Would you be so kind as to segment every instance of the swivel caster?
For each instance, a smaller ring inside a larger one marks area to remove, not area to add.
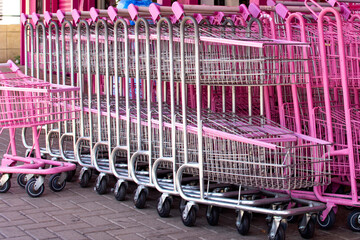
[[[185,207],[181,215],[181,218],[184,225],[190,227],[195,225],[196,219],[196,215],[198,208],[196,204],[192,202],[188,202]]]
[[[79,183],[82,188],[88,187],[90,179],[91,179],[91,172],[90,170],[86,168],[82,168],[79,175]]]
[[[56,192],[60,192],[61,191],[65,188],[66,184],[66,181],[67,173],[65,172],[60,174],[55,174],[50,177],[49,180],[49,187],[52,191]]]
[[[237,229],[239,234],[243,235],[247,235],[250,229],[250,227],[251,213],[241,210],[237,212],[236,227]]]
[[[360,210],[354,210],[348,215],[347,222],[350,229],[355,232],[360,232]]]
[[[96,191],[99,195],[103,195],[103,194],[107,193],[108,178],[108,175],[101,173],[98,177],[96,183],[95,189]]]
[[[331,209],[325,219],[322,219],[322,211],[317,217],[317,221],[319,225],[322,229],[328,230],[332,228],[334,226],[336,219],[336,215],[333,209]]]
[[[27,194],[31,197],[35,198],[40,197],[43,193],[45,188],[44,185],[44,177],[40,176],[40,177],[31,179],[27,182],[25,187]]]
[[[172,199],[168,194],[163,194],[161,195],[163,196],[159,197],[157,205],[157,211],[160,217],[166,218],[164,217],[169,217],[171,209]]]
[[[114,188],[114,196],[116,200],[120,201],[124,201],[126,196],[126,194],[128,187],[128,183],[126,181],[122,180],[118,180]]]
[[[285,238],[285,231],[287,227],[287,223],[286,220],[281,218],[282,217],[274,216],[272,220],[271,225],[268,236],[269,240],[284,240]]]
[[[301,220],[299,224],[299,232],[302,237],[306,239],[310,239],[313,238],[314,235],[316,222],[315,217],[310,214],[305,214]]]
[[[11,175],[9,174],[2,174],[0,180],[0,193],[6,193],[11,187],[11,180],[10,182]]]
[[[220,212],[220,208],[218,207],[209,205],[207,208],[206,214],[206,218],[209,225],[214,226],[218,225],[219,218]]]
[[[136,190],[134,197],[134,203],[135,207],[139,209],[143,209],[145,207],[146,203],[146,199],[148,194],[148,190],[145,186],[141,185],[140,184]]]

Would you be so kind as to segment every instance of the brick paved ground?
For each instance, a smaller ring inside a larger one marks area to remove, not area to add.
[[[0,194],[0,239],[67,239],[71,240],[78,239],[129,239],[133,240],[140,239],[217,239],[266,239],[267,226],[263,215],[254,215],[249,235],[245,237],[238,234],[235,227],[235,214],[233,210],[223,210],[218,226],[208,226],[205,215],[205,207],[201,206],[195,227],[186,227],[182,224],[177,206],[180,201],[175,198],[170,218],[159,218],[155,207],[157,198],[160,194],[155,191],[150,191],[149,198],[145,209],[139,210],[134,208],[132,198],[135,185],[130,185],[127,201],[119,202],[115,200],[112,193],[100,196],[91,188],[80,188],[76,181],[69,183],[62,192],[54,193],[47,187],[42,197],[35,199],[28,197],[24,190],[16,184],[16,175],[12,179],[12,187],[7,194]],[[340,208],[335,228],[329,231],[316,230],[315,239],[360,239],[360,234],[348,230],[346,223],[346,216],[349,211],[344,208]],[[289,224],[286,234],[288,239],[301,239],[297,230],[297,224]],[[8,143],[6,131],[0,137],[0,155],[6,150]]]

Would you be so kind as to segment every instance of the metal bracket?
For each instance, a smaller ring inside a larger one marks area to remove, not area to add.
[[[134,201],[137,201],[140,194],[144,189],[145,192],[147,197],[148,191],[148,189],[143,185],[139,185],[136,190],[134,197]]]
[[[269,235],[270,235],[270,238],[274,239],[276,235],[278,229],[282,220],[282,217],[276,216],[275,217],[274,215],[273,220],[271,224],[271,227]]]
[[[100,187],[100,183],[103,178],[108,176],[106,175],[108,174],[102,173],[100,173],[97,178],[96,181],[96,188],[99,188]]]
[[[81,181],[83,175],[85,171],[89,171],[90,170],[86,167],[82,167],[79,174],[79,180]]]
[[[159,199],[158,205],[157,206],[158,210],[161,210],[164,203],[167,198],[170,199],[170,203],[172,203],[173,200],[171,196],[167,193],[163,193]]]
[[[191,201],[190,201],[185,205],[184,212],[183,210],[182,215],[183,219],[186,219],[187,218],[190,211],[192,207],[195,207],[196,212],[198,209],[198,207],[195,202]]]
[[[0,179],[0,186],[3,186],[10,178],[10,174],[3,174]]]
[[[58,184],[60,184],[61,185],[65,180],[66,182],[66,180],[68,173],[66,172],[62,172],[60,175],[59,179],[58,180]]]
[[[244,215],[244,211],[243,210],[239,210],[236,212],[238,212],[236,220],[236,226],[239,227],[240,227],[242,219]]]
[[[44,184],[45,178],[44,176],[38,176],[34,185],[34,190],[36,191]]]
[[[310,213],[305,213],[303,218],[302,218],[300,223],[299,224],[299,230],[301,230],[305,229],[312,216],[312,214]]]
[[[26,174],[24,178],[24,179],[26,182],[30,180],[30,179],[34,177],[34,174]]]
[[[128,182],[123,179],[118,179],[118,182],[117,180],[114,191],[115,196],[118,192],[122,184],[126,184],[126,187],[128,187]]]

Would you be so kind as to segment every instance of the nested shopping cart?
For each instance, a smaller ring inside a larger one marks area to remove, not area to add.
[[[311,46],[307,54],[311,60],[309,65],[311,79],[306,89],[297,87],[297,93],[300,101],[299,106],[302,114],[296,118],[299,123],[295,123],[294,108],[288,108],[289,104],[285,103],[287,127],[296,128],[307,131],[310,135],[333,142],[330,154],[332,160],[331,164],[332,182],[329,186],[322,188],[318,187],[314,188],[314,192],[308,192],[298,191],[293,193],[300,197],[322,201],[327,203],[327,209],[319,215],[318,220],[321,227],[328,229],[334,225],[337,209],[336,205],[357,206],[359,201],[357,194],[358,188],[356,182],[358,178],[358,170],[357,134],[356,127],[357,117],[355,113],[359,107],[358,55],[357,38],[357,15],[348,16],[346,11],[339,12],[344,16],[341,16],[335,7],[322,10],[319,5],[318,8],[321,12],[318,20],[302,16],[296,13],[289,16],[285,6],[280,6],[283,11],[287,26],[278,23],[279,30],[284,34],[277,34],[293,39],[300,39],[304,42],[310,42]],[[359,231],[357,219],[360,213],[356,210],[349,214],[348,219],[349,227],[355,231]]]
[[[11,148],[11,153],[5,153],[1,161],[1,192],[7,192],[11,187],[10,178],[12,173],[18,173],[18,183],[25,188],[30,197],[39,197],[44,191],[44,183],[46,175],[51,175],[49,182],[49,187],[54,191],[60,191],[65,187],[67,172],[75,169],[76,165],[70,163],[43,159],[40,158],[41,156],[39,144],[39,139],[41,128],[38,132],[38,126],[55,123],[60,121],[76,119],[78,110],[75,109],[75,104],[78,100],[77,94],[80,88],[70,87],[48,83],[38,79],[24,75],[13,62],[10,61],[6,64],[1,64],[0,82],[1,100],[0,108],[1,112],[0,124],[2,129],[9,129],[10,137],[10,142],[8,152]],[[21,157],[17,155],[15,137],[15,128],[31,127],[33,135],[33,148],[35,157]]]

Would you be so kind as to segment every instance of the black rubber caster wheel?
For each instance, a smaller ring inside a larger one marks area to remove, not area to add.
[[[79,183],[82,188],[84,188],[88,187],[90,179],[90,175],[89,171],[85,171],[82,175]]]
[[[214,226],[218,225],[219,218],[220,214],[220,208],[218,207],[213,206],[209,206],[207,207],[206,218],[209,225]]]
[[[107,193],[107,187],[108,181],[106,177],[103,177],[100,181],[100,182],[96,187],[96,191],[99,195],[103,195],[103,194]]]
[[[305,228],[301,229],[299,227],[299,232],[302,237],[306,239],[310,239],[313,238],[315,231],[315,227],[316,223],[314,218],[310,218],[310,219]]]
[[[192,207],[189,212],[187,216],[184,216],[184,211],[181,215],[181,218],[184,225],[188,227],[194,226],[196,222],[196,211],[194,207]]]
[[[145,207],[146,203],[146,193],[143,189],[139,194],[138,198],[136,199],[134,199],[134,203],[135,207],[139,209],[143,209]]]
[[[25,178],[26,176],[26,174],[19,174],[17,177],[17,182],[20,187],[25,188],[27,182]]]
[[[268,239],[269,237],[269,240],[285,240],[285,226],[284,228],[283,224],[280,224],[276,233],[274,237],[271,237],[269,233]]]
[[[31,197],[35,198],[40,197],[43,193],[45,188],[43,183],[39,188],[40,189],[35,190],[35,186],[36,180],[34,177],[27,182],[25,187],[27,194]]]
[[[157,207],[157,211],[159,215],[159,216],[164,218],[169,217],[171,209],[171,200],[168,198],[167,197],[161,205],[160,199],[161,201],[161,196],[158,200]]]
[[[126,197],[127,189],[126,184],[121,184],[117,192],[117,193],[114,194],[115,199],[119,201],[124,201]]]
[[[245,211],[243,214],[243,215],[242,219],[236,222],[236,227],[238,231],[239,234],[243,235],[247,235],[250,229],[250,225],[251,215],[250,213]],[[239,212],[238,214],[240,214]]]
[[[11,187],[11,182],[9,178],[0,188],[0,193],[6,193]]]
[[[360,210],[354,210],[348,215],[347,222],[350,229],[355,232],[360,232]]]
[[[336,219],[336,215],[334,211],[332,210],[331,210],[325,219],[322,221],[320,217],[321,216],[321,212],[317,217],[317,221],[319,225],[322,229],[328,230],[332,228],[334,226]]]
[[[66,184],[66,181],[64,181],[61,183],[58,182],[60,178],[60,174],[56,174],[52,175],[49,179],[49,187],[52,191],[56,192],[60,192],[61,191],[65,188]]]
[[[66,180],[67,182],[71,182],[72,181],[74,176],[75,176],[76,172],[76,169],[75,169],[71,171],[66,172],[68,173],[67,174]]]

